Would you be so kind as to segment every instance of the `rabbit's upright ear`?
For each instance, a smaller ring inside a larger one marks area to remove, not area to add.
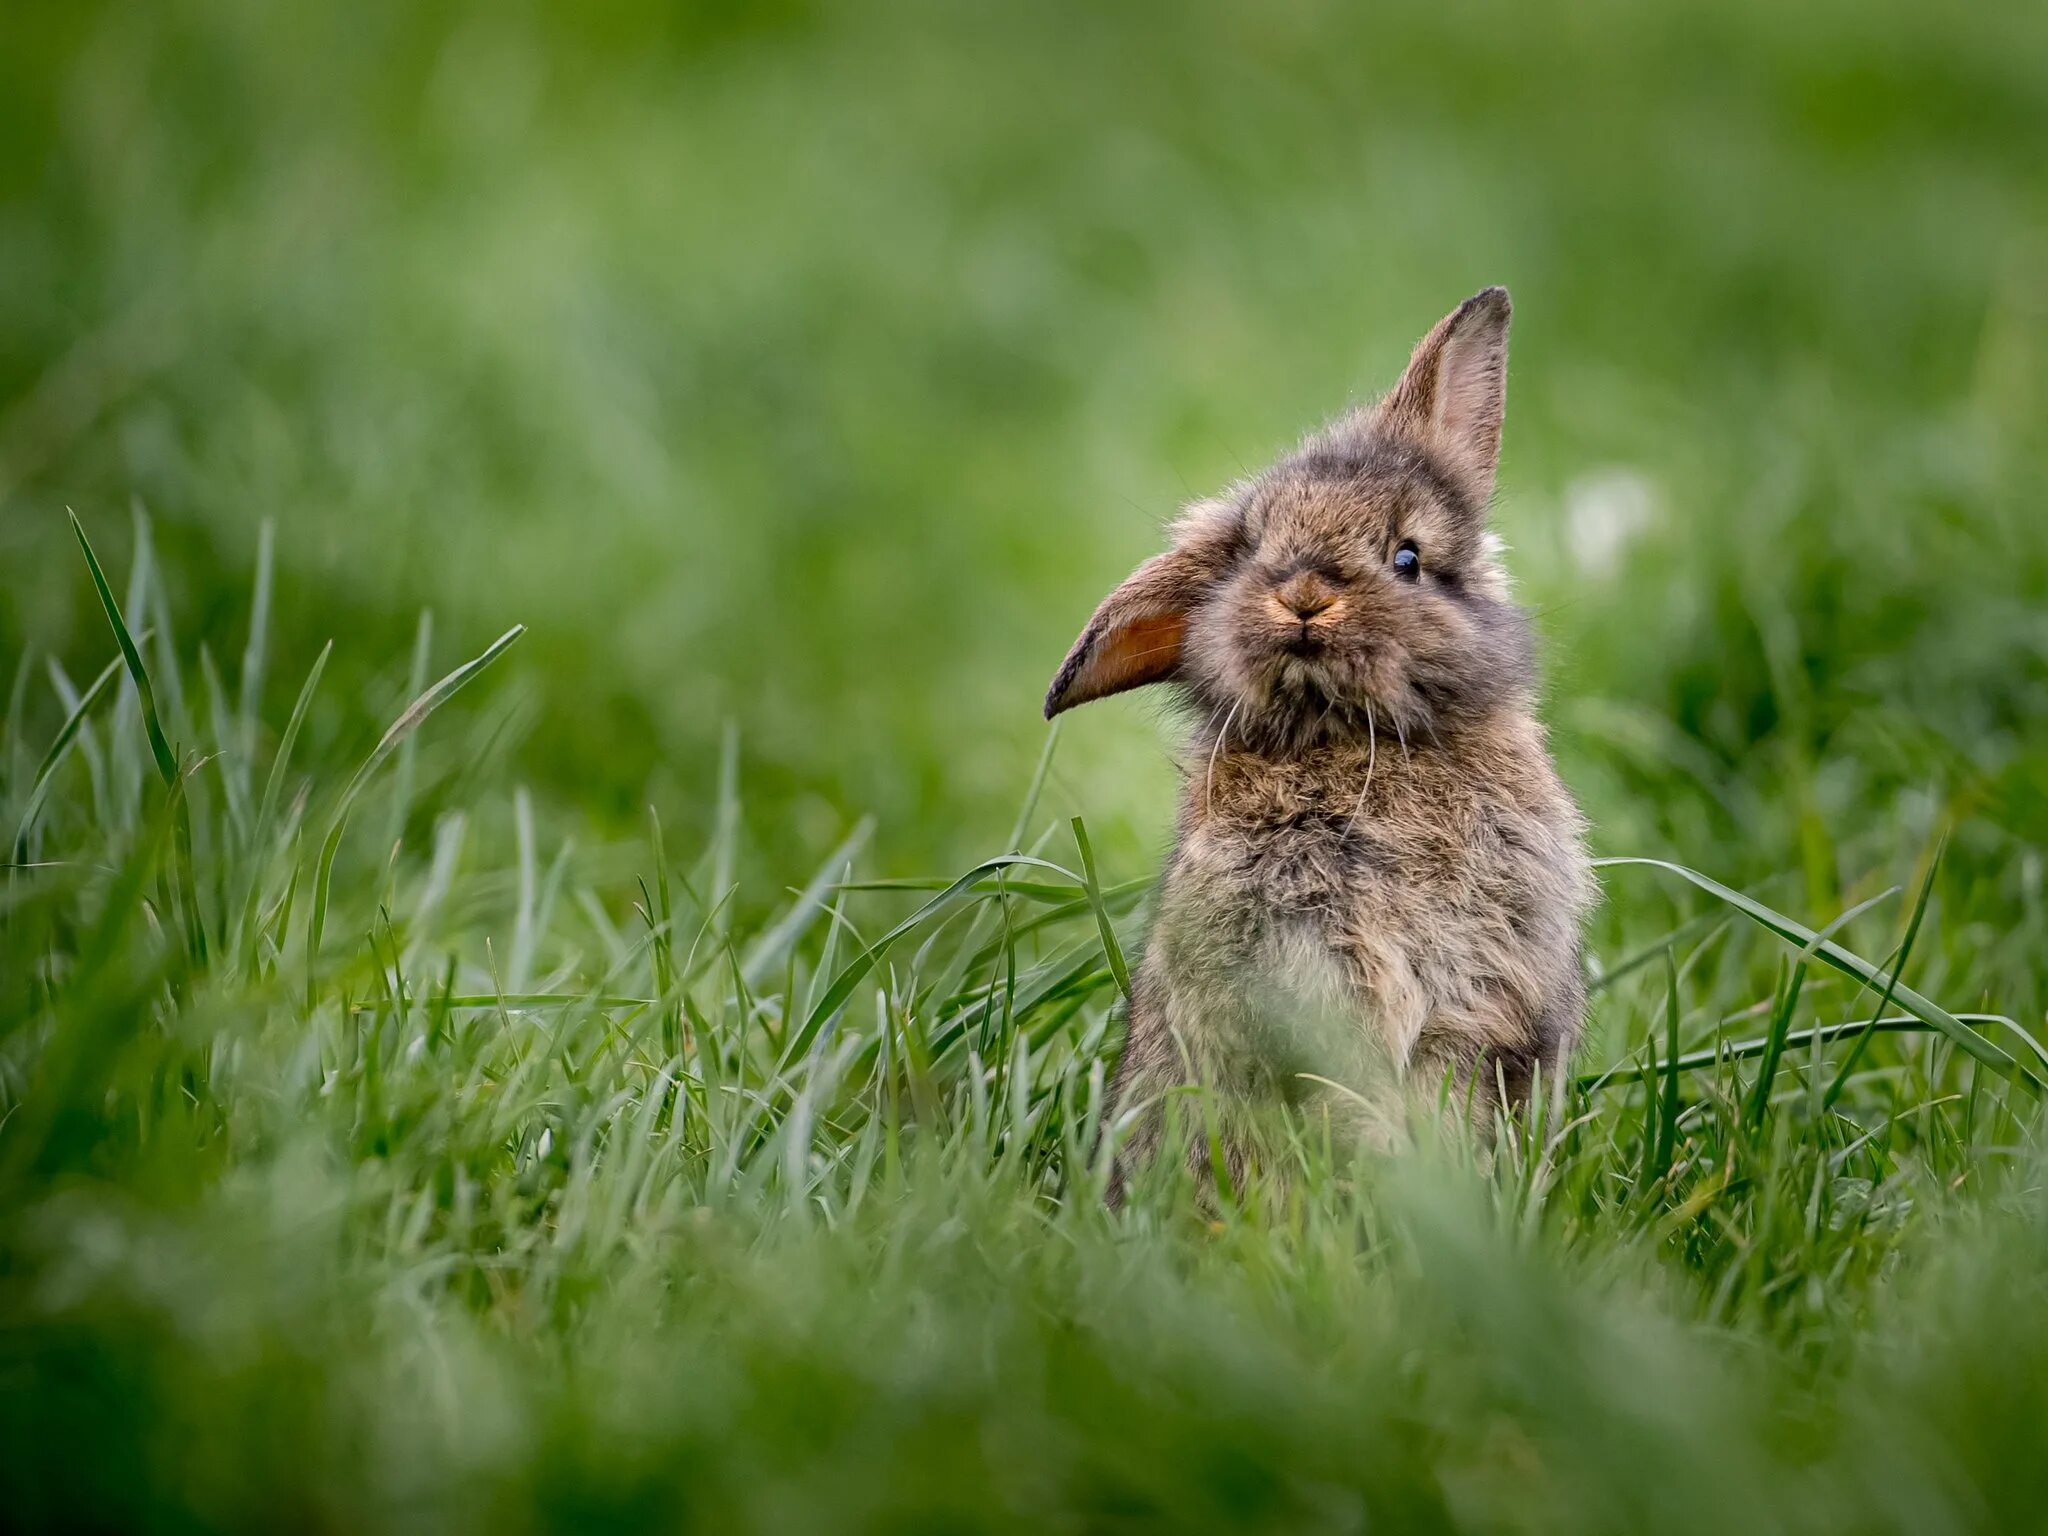
[[[1504,406],[1506,357],[1511,308],[1507,289],[1492,286],[1469,299],[1438,323],[1417,347],[1400,381],[1377,409],[1379,428],[1411,438],[1440,458],[1482,514],[1491,498],[1499,454]]]

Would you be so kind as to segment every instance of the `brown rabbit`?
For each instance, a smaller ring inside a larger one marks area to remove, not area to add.
[[[1386,1137],[1402,1107],[1397,1085],[1458,1086],[1457,1112],[1489,1123],[1494,1100],[1525,1098],[1536,1066],[1551,1081],[1582,1026],[1581,925],[1595,895],[1578,811],[1554,770],[1536,714],[1531,629],[1512,599],[1486,519],[1500,446],[1510,301],[1498,286],[1468,299],[1425,337],[1390,395],[1341,419],[1262,474],[1184,512],[1168,552],[1149,559],[1102,603],[1056,674],[1045,714],[1153,682],[1175,683],[1198,715],[1175,839],[1133,994],[1115,1101],[1148,1106],[1119,1159],[1119,1178],[1158,1141],[1160,1093],[1180,1083],[1205,1083],[1225,1112],[1224,1145],[1233,1181],[1245,1172],[1247,1117],[1261,1104],[1317,1102],[1363,1135]],[[1201,1177],[1209,1156],[1198,1142],[1189,1154]]]

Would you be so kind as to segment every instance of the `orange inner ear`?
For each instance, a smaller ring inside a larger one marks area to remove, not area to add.
[[[1089,668],[1096,697],[1159,681],[1177,667],[1186,625],[1186,616],[1177,612],[1137,618],[1103,638]]]

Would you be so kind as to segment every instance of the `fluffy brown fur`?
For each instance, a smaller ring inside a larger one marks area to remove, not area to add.
[[[1577,1042],[1584,1007],[1579,932],[1594,895],[1579,813],[1554,771],[1536,715],[1530,627],[1512,600],[1485,522],[1500,445],[1510,301],[1497,287],[1468,300],[1429,332],[1389,396],[1340,420],[1261,475],[1185,512],[1168,551],[1149,560],[1103,601],[1059,671],[1046,700],[1046,715],[1145,683],[1174,683],[1199,719],[1155,925],[1134,988],[1117,1085],[1119,1103],[1147,1105],[1119,1165],[1145,1157],[1159,1136],[1159,1095],[1179,1083],[1205,1084],[1225,1107],[1224,1144],[1233,1177],[1244,1172],[1247,1118],[1262,1104],[1318,1102],[1368,1137],[1392,1132],[1401,1083],[1463,1085],[1482,1120],[1503,1090],[1509,1103],[1526,1096],[1536,1066],[1550,1076]]]

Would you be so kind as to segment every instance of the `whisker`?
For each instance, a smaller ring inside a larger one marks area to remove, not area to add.
[[[1365,706],[1368,729],[1368,764],[1365,779],[1346,828],[1347,838],[1355,829],[1356,822],[1365,804],[1372,780],[1376,759],[1376,726],[1370,703],[1366,701]]]
[[[1227,737],[1239,706],[1242,702],[1241,698],[1233,703],[1210,754],[1205,779],[1205,817],[1213,817],[1213,775],[1216,762],[1222,746]]]
[[[1192,735],[1190,745],[1198,745],[1200,734],[1214,728],[1218,717],[1223,711],[1223,705],[1218,705],[1213,709],[1201,728]]]

